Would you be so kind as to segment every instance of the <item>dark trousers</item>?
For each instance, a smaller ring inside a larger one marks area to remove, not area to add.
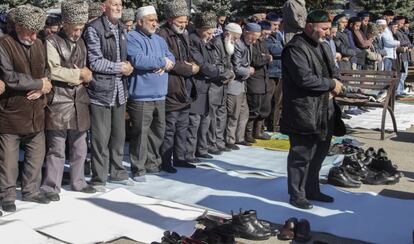
[[[267,96],[266,100],[270,100],[271,107],[271,111],[269,116],[267,120],[267,126],[268,130],[275,131],[279,131],[279,122],[281,117],[282,105],[282,80],[278,78],[275,78],[271,80],[275,83],[275,88],[273,92],[274,93],[266,94]]]
[[[266,94],[246,94],[247,102],[249,109],[249,119],[251,120],[260,119],[258,120],[264,119],[268,117],[271,111],[271,106],[270,101],[266,98],[268,98]]]
[[[164,138],[166,124],[165,117],[165,100],[160,101],[145,101],[141,102],[133,101],[128,101],[128,111],[131,121],[132,137],[131,135],[129,151],[130,153],[131,169],[133,176],[143,175],[148,172],[158,172],[162,161],[161,152],[161,148]]]
[[[322,164],[329,150],[331,139],[332,136],[328,136],[325,140],[320,140],[318,136],[312,135],[289,135],[290,144],[290,148],[288,156],[288,189],[291,199],[295,199],[306,198],[306,195],[311,195],[320,192],[319,183],[319,173]]]
[[[92,176],[91,183],[97,185],[105,185],[108,178],[109,165],[111,166],[110,175],[111,180],[123,180],[128,179],[128,173],[122,163],[124,154],[125,132],[125,111],[126,105],[116,105],[111,107],[107,106],[102,106],[91,104],[91,160]]]
[[[225,146],[225,140],[224,133],[226,128],[227,118],[227,109],[226,105],[222,105],[210,104],[209,108],[210,124],[208,135],[208,142],[209,148],[213,149],[217,149],[224,148]]]
[[[64,165],[66,160],[65,150],[68,146],[68,156],[67,161],[70,166],[70,182],[72,190],[79,191],[87,186],[84,176],[84,165],[87,153],[86,131],[83,132],[75,130],[61,130],[59,131],[46,131],[47,144],[46,161],[46,171],[45,178],[42,185],[42,189],[47,192],[52,192],[59,193],[61,189],[61,186],[64,169]]]
[[[210,119],[209,115],[190,114],[189,119],[188,135],[187,139],[186,148],[186,159],[194,159],[196,154],[200,155],[208,153],[208,148],[207,135],[209,128],[210,123]]]
[[[25,153],[24,158],[24,166],[22,172],[22,198],[29,198],[39,193],[39,178],[41,173],[41,169],[44,161],[45,151],[45,136],[43,131],[41,132],[25,135],[0,134],[0,194],[4,201],[14,201],[16,198],[16,183],[19,172],[18,165],[20,144]]]
[[[177,111],[166,112],[166,126],[165,131],[164,140],[161,151],[162,155],[162,163],[171,165],[171,157],[173,157],[174,162],[182,161],[186,161],[186,144],[189,122],[189,108],[185,108]]]

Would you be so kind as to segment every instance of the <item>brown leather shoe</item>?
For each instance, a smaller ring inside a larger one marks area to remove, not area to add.
[[[310,233],[310,225],[309,221],[305,219],[301,219],[297,224],[296,226],[295,235],[295,241],[300,242],[308,242],[312,237]]]
[[[291,218],[287,220],[286,220],[284,225],[278,236],[278,239],[281,240],[293,240],[295,237],[295,232],[296,226],[298,222],[297,218]]]

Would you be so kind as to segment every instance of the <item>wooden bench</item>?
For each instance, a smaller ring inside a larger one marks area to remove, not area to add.
[[[388,111],[391,117],[393,125],[394,131],[397,134],[397,126],[394,114],[395,94],[396,87],[398,83],[399,78],[397,72],[391,71],[381,71],[359,70],[340,70],[340,78],[342,83],[347,86],[360,88],[365,89],[387,91],[387,95],[383,101],[357,100],[348,99],[345,97],[336,97],[338,104],[342,105],[383,108],[381,124],[381,140],[384,140],[386,112]]]

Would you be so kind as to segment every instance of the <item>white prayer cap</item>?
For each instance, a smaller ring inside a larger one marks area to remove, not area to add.
[[[378,19],[376,22],[377,25],[387,25],[387,24],[386,20],[382,19]]]
[[[145,16],[153,14],[157,14],[155,8],[152,6],[144,6],[146,7],[141,7],[137,9],[137,19],[141,19]]]
[[[242,29],[240,25],[235,23],[230,23],[225,26],[225,30],[231,32],[239,34],[242,34]]]

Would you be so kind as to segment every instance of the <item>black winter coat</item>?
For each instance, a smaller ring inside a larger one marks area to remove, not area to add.
[[[252,46],[252,59],[251,66],[255,69],[255,73],[248,78],[246,82],[247,90],[247,94],[266,94],[267,90],[267,84],[269,79],[268,66],[270,62],[269,61],[266,56],[270,54],[266,45],[264,41],[259,40],[254,44]]]
[[[282,54],[282,70],[283,92],[283,106],[281,122],[281,132],[287,134],[318,135],[321,139],[325,139],[328,134],[328,115],[329,93],[335,88],[335,83],[332,78],[336,76],[334,73],[334,62],[330,51],[328,45],[321,45],[325,58],[317,56],[317,50],[320,44],[312,40],[304,33],[294,37],[286,46]],[[339,110],[336,114],[336,120],[335,129],[342,129],[341,133],[338,132],[334,134],[344,134],[345,127],[340,117],[341,116]],[[327,62],[328,75],[323,75],[323,64],[321,60]]]

